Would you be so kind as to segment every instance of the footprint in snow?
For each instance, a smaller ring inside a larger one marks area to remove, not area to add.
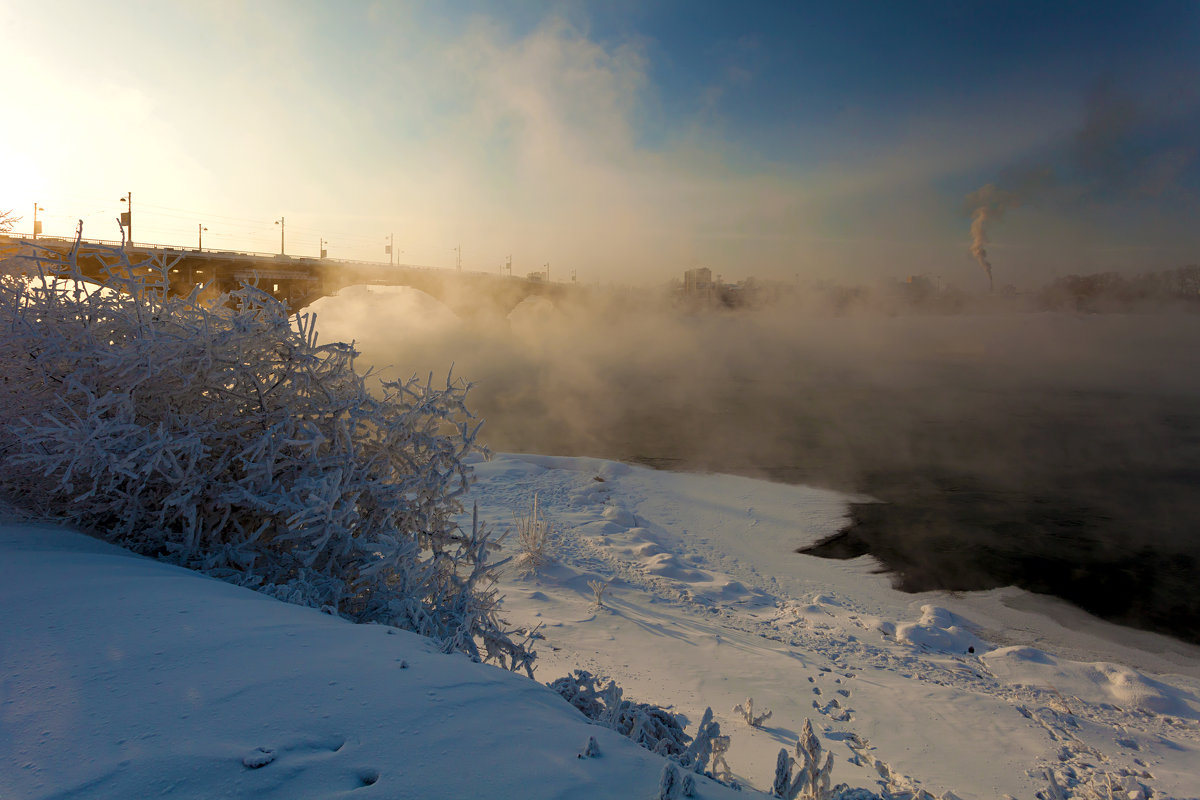
[[[334,736],[302,739],[276,748],[261,746],[255,748],[244,755],[241,762],[245,768],[254,770],[263,768],[277,761],[285,761],[290,764],[297,763],[302,767],[317,762],[326,760],[341,753],[346,743],[344,738]]]
[[[275,760],[275,752],[272,748],[258,747],[248,753],[242,758],[242,762],[245,767],[249,769],[259,769],[271,763]]]

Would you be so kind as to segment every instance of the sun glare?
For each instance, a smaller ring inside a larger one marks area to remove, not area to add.
[[[32,231],[33,200],[45,192],[46,180],[43,172],[33,159],[27,157],[15,159],[8,164],[3,177],[3,192],[0,196],[0,211],[11,211],[14,217],[21,218],[13,228],[17,231]]]

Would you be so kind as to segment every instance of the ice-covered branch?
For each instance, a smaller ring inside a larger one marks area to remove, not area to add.
[[[319,344],[312,316],[290,317],[286,307],[269,294],[247,284],[207,306],[169,293],[167,275],[174,261],[160,256],[134,266],[121,247],[97,247],[86,256],[102,261],[103,289],[83,275],[78,246],[66,255],[38,249],[5,265],[0,283],[0,408],[0,489],[45,513],[143,553],[155,555],[297,603],[325,609],[353,620],[396,625],[432,637],[444,647],[532,673],[529,641],[515,641],[499,619],[489,532],[477,521],[466,531],[453,522],[471,475],[465,458],[474,448],[478,426],[466,407],[467,385],[447,379],[443,386],[428,378],[381,382],[376,395],[356,367],[354,348],[343,343]]]

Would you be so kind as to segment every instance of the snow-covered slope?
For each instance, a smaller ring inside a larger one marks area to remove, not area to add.
[[[558,532],[556,563],[534,575],[506,574],[506,605],[513,622],[542,625],[541,674],[561,674],[576,666],[613,677],[636,699],[673,705],[693,719],[711,704],[724,732],[734,734],[728,762],[744,783],[768,789],[779,747],[792,746],[807,716],[836,754],[833,780],[883,793],[950,792],[964,798],[1030,797],[1049,786],[1046,770],[1073,797],[1114,784],[1121,796],[1200,797],[1200,648],[1091,621],[1087,632],[1074,631],[1041,612],[1037,597],[1011,589],[965,596],[896,593],[871,558],[835,562],[801,555],[795,549],[838,529],[848,499],[831,492],[727,476],[669,473],[586,459],[504,456],[476,466],[480,479],[473,491],[484,516],[502,523],[536,494]],[[749,697],[773,714],[761,729],[750,729],[731,709]],[[594,610],[589,580],[611,580],[604,609]],[[1124,637],[1147,647],[1140,649],[1121,643]],[[1141,670],[1107,662],[1136,662]]]
[[[502,529],[537,496],[554,527],[554,561],[534,575],[508,565],[501,578],[510,622],[540,627],[538,679],[547,682],[578,667],[616,679],[630,699],[672,706],[695,726],[707,705],[733,740],[727,761],[742,783],[769,788],[779,748],[791,749],[807,717],[835,758],[833,781],[897,797],[1032,798],[1054,778],[1065,796],[1131,796],[1200,798],[1200,649],[1093,621],[1077,632],[1079,617],[1014,589],[959,596],[895,593],[869,557],[841,563],[799,555],[794,550],[838,528],[848,499],[831,492],[725,476],[667,473],[596,460],[504,455],[475,465],[480,514]],[[664,760],[587,721],[539,683],[454,655],[441,655],[418,637],[376,626],[358,626],[139,557],[62,529],[12,523],[0,530],[0,798],[181,797],[654,797]],[[748,697],[771,717],[753,730],[732,709]],[[701,780],[699,797],[733,797],[733,790]],[[589,735],[599,740],[600,758],[578,759]],[[602,608],[594,608],[594,581],[609,581]]]
[[[353,624],[143,558],[60,528],[9,524],[0,532],[0,798],[285,798],[330,797],[443,798],[626,798],[652,795],[665,761],[612,732],[589,723],[555,693],[532,680],[457,656],[432,652],[427,640],[389,628]],[[701,778],[702,797],[735,797],[732,791]],[[577,758],[591,735],[599,741],[600,757]]]

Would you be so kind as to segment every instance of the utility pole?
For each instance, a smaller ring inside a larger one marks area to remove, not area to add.
[[[512,255],[508,255],[506,261],[506,266],[507,273],[510,278],[512,275]]]
[[[127,210],[122,213],[120,223],[126,227],[127,233],[127,245],[133,245],[132,232],[132,194],[130,190],[126,198],[120,198],[120,202],[127,202]]]
[[[545,265],[545,270],[546,282],[549,283],[550,281],[550,264],[548,261]]]
[[[203,227],[202,223],[198,223],[198,251],[203,251],[202,242],[202,234],[207,228]]]
[[[281,217],[280,219],[275,221],[275,224],[280,225],[281,229],[281,250],[280,255],[285,255],[285,217]]]
[[[327,257],[326,242],[323,238],[320,239],[319,252],[319,258],[324,259]]]
[[[456,270],[461,272],[462,268],[461,249],[461,244],[455,248],[456,254]]]
[[[34,241],[41,232],[41,223],[38,221],[37,216],[38,211],[44,211],[44,208],[40,208],[36,202],[34,203],[33,218],[33,237]]]
[[[394,266],[394,233],[389,234],[387,247],[385,249],[389,256],[389,266]]]

